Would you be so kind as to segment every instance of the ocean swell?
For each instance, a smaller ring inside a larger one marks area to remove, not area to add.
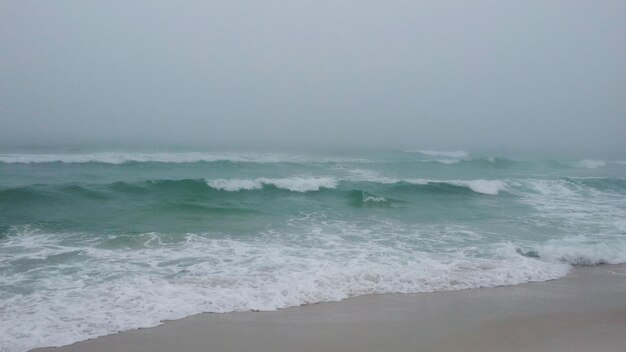
[[[114,164],[155,162],[156,163],[189,163],[226,161],[240,163],[321,163],[344,162],[368,162],[364,159],[354,158],[328,157],[278,153],[224,152],[174,152],[152,153],[126,152],[98,152],[96,153],[70,153],[48,154],[0,154],[0,163],[16,164],[59,163],[95,163]]]

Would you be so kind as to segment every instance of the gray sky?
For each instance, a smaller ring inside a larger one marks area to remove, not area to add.
[[[253,1],[0,1],[0,144],[70,144],[101,143],[289,147],[411,147],[464,149],[491,148],[626,153],[626,1]]]

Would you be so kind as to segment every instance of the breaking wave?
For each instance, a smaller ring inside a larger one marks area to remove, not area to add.
[[[176,239],[157,233],[139,235],[141,246],[133,249],[111,248],[106,244],[114,239],[88,246],[66,244],[70,234],[35,233],[12,235],[3,241],[5,248],[12,249],[13,256],[0,258],[2,266],[16,260],[37,261],[56,264],[43,267],[41,274],[56,279],[42,281],[46,289],[33,291],[30,295],[13,295],[1,303],[0,330],[0,348],[9,351],[23,351],[40,346],[59,346],[90,338],[135,328],[156,326],[165,320],[177,319],[202,312],[267,311],[320,302],[338,301],[350,297],[369,294],[433,292],[508,285],[555,279],[563,276],[570,270],[567,265],[542,261],[518,254],[510,244],[503,243],[485,247],[485,252],[478,256],[469,255],[460,250],[443,256],[415,250],[405,251],[402,246],[377,241],[355,242],[313,228],[306,242],[294,241],[286,234],[273,239],[264,237],[252,242],[229,239],[218,240],[192,234]],[[34,285],[25,274],[7,271],[2,283],[10,292]],[[70,263],[76,270],[64,272],[58,263]],[[343,231],[357,235],[360,230],[346,224]]]
[[[520,249],[519,252],[524,255],[530,257],[535,257],[548,262],[568,264],[578,266],[588,266],[606,264],[619,264],[626,263],[626,240],[613,238],[600,241],[581,235],[577,236],[572,236],[561,239],[556,239],[550,240],[543,244],[536,245],[529,249]]]
[[[318,191],[323,188],[332,189],[337,187],[338,181],[330,177],[292,177],[288,178],[271,178],[243,179],[225,179],[207,180],[207,184],[214,189],[223,190],[233,192],[245,190],[249,191],[262,189],[266,185],[270,185],[280,189],[284,189],[295,192],[303,192]]]
[[[464,151],[445,151],[423,150],[405,150],[405,152],[414,153],[418,153],[423,155],[436,157],[455,158],[459,159],[466,158],[468,157],[468,153]]]

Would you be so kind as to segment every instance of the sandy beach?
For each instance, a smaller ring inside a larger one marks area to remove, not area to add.
[[[450,292],[375,295],[356,297],[339,302],[323,303],[269,312],[249,312],[218,314],[200,314],[180,320],[168,321],[157,327],[124,332],[81,342],[66,347],[37,349],[32,352],[168,351],[417,351],[622,351],[626,343],[626,265],[602,265],[593,267],[576,267],[564,279],[505,287],[476,289]]]

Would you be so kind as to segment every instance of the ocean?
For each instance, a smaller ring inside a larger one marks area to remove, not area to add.
[[[573,266],[626,262],[626,161],[500,157],[457,151],[408,150],[301,153],[75,150],[0,152],[0,351],[14,352],[42,346],[57,346],[129,329],[157,326],[160,322],[204,312],[266,311],[369,294],[433,292],[508,285],[563,278]]]

